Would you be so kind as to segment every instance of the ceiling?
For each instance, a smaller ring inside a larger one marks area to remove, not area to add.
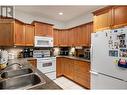
[[[70,20],[78,17],[82,15],[90,13],[94,11],[103,7],[105,6],[88,6],[90,5],[79,6],[75,5],[74,7],[74,5],[70,6],[46,6],[42,5],[44,6],[15,6],[16,11],[22,11],[22,12],[30,14],[34,16],[38,16],[38,15],[43,17],[59,21],[64,22],[70,21]],[[62,12],[63,12],[63,15],[60,15],[57,13]]]

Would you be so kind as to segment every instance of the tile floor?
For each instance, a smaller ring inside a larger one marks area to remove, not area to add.
[[[75,89],[80,90],[86,90],[86,89],[77,84],[70,80],[64,77],[60,77],[54,80],[54,82],[62,88],[66,90],[71,90]]]

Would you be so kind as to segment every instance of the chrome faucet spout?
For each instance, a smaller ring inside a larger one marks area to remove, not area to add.
[[[19,65],[20,70],[23,66],[20,63],[12,63],[12,64],[7,64],[7,66],[4,69],[0,71],[0,75],[4,71],[10,67],[12,68],[15,69],[15,66],[14,67],[12,67],[13,65]],[[16,67],[16,68],[18,68]]]

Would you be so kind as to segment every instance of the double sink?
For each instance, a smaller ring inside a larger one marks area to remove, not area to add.
[[[7,69],[2,71],[0,75],[0,89],[27,89],[34,88],[34,87],[42,85],[46,83],[46,81],[37,73],[31,68],[19,68],[21,67],[17,64],[13,64],[15,65],[12,65],[8,68]],[[10,68],[12,69],[9,69]]]

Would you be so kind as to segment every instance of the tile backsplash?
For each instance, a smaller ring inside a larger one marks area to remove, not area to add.
[[[22,51],[23,51],[23,48],[21,47],[8,47],[4,48],[5,49],[3,50],[7,50],[8,54],[12,55],[14,59],[17,58],[18,58],[18,54]],[[3,48],[0,48],[1,49],[3,49]]]

